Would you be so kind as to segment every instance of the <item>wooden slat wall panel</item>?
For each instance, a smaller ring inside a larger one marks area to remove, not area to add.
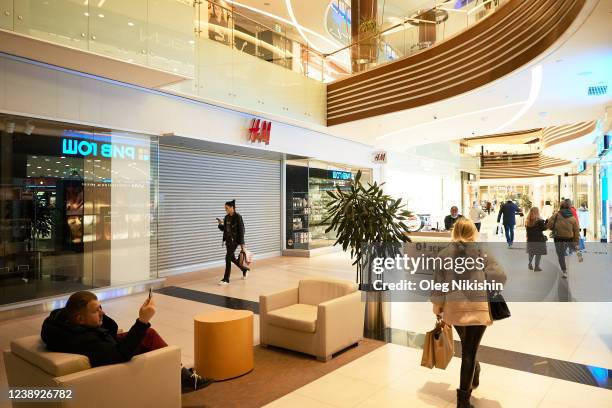
[[[479,87],[506,75],[540,55],[561,36],[574,20],[584,5],[585,0],[511,0],[493,14],[466,31],[431,48],[405,58],[328,85],[327,122],[329,126],[420,106],[452,97]]]

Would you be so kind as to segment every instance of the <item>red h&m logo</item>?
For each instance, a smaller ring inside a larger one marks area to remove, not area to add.
[[[253,119],[251,126],[249,129],[249,141],[253,143],[258,142],[263,142],[268,146],[270,139],[271,127],[272,123],[268,121],[263,121],[259,119]]]

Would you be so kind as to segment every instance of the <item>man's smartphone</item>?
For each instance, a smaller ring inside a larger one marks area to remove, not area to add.
[[[153,289],[149,288],[149,292],[148,299],[150,300],[152,296],[152,290]]]
[[[222,223],[222,220],[221,219],[217,217],[216,220],[220,223]]]

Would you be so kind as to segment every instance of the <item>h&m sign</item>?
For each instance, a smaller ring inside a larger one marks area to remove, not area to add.
[[[271,128],[272,122],[258,119],[252,119],[252,123],[249,129],[249,136],[248,141],[252,143],[258,142],[258,143],[262,142],[268,145],[270,140]]]
[[[385,151],[377,151],[373,153],[372,159],[373,163],[380,164],[386,164],[387,162],[387,152]]]

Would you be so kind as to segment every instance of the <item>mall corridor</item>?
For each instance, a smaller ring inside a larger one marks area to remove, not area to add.
[[[366,407],[515,408],[612,408],[612,0],[0,0],[0,408],[362,408]]]

